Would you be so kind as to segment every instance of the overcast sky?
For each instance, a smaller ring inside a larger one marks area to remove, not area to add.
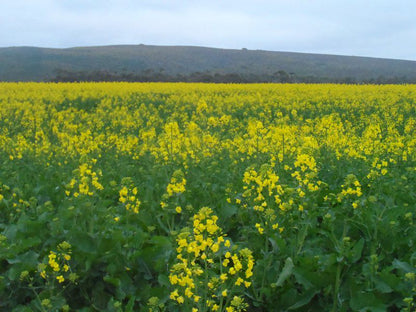
[[[242,48],[278,51],[289,51],[377,57],[416,60],[416,0],[280,0],[212,0],[208,1],[186,0],[12,0],[0,0],[0,47],[15,46],[33,46],[62,48],[79,46],[122,44],[191,45],[225,48]]]

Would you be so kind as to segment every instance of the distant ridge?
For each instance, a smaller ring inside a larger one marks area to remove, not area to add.
[[[328,82],[416,82],[416,61],[399,60],[378,58],[269,51],[240,49],[224,49],[188,46],[119,45],[109,46],[81,47],[60,49],[29,47],[18,47],[0,48],[0,81],[59,81],[59,77],[63,78],[72,76],[73,80],[135,80],[164,81],[194,81],[226,77],[232,82],[254,82],[258,81],[295,82],[311,81]]]

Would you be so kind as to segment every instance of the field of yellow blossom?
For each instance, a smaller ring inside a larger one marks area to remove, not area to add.
[[[416,300],[416,85],[308,85],[256,84],[250,85],[178,84],[80,83],[70,84],[0,83],[0,311],[236,311],[415,311]]]

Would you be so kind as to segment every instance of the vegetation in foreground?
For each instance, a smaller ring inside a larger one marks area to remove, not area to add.
[[[274,85],[137,84],[116,83],[46,84],[0,84],[0,310],[13,311],[306,311],[414,311],[416,290],[415,216],[416,196],[416,86]]]

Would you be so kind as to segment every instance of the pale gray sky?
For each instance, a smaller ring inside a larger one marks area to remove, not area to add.
[[[243,48],[254,49],[379,57],[416,60],[416,1],[412,0],[339,0],[259,0],[255,1],[241,0],[218,0],[202,1],[180,0],[176,1],[156,0],[0,0],[0,47],[15,46],[65,47],[120,44],[193,45],[224,48]]]

